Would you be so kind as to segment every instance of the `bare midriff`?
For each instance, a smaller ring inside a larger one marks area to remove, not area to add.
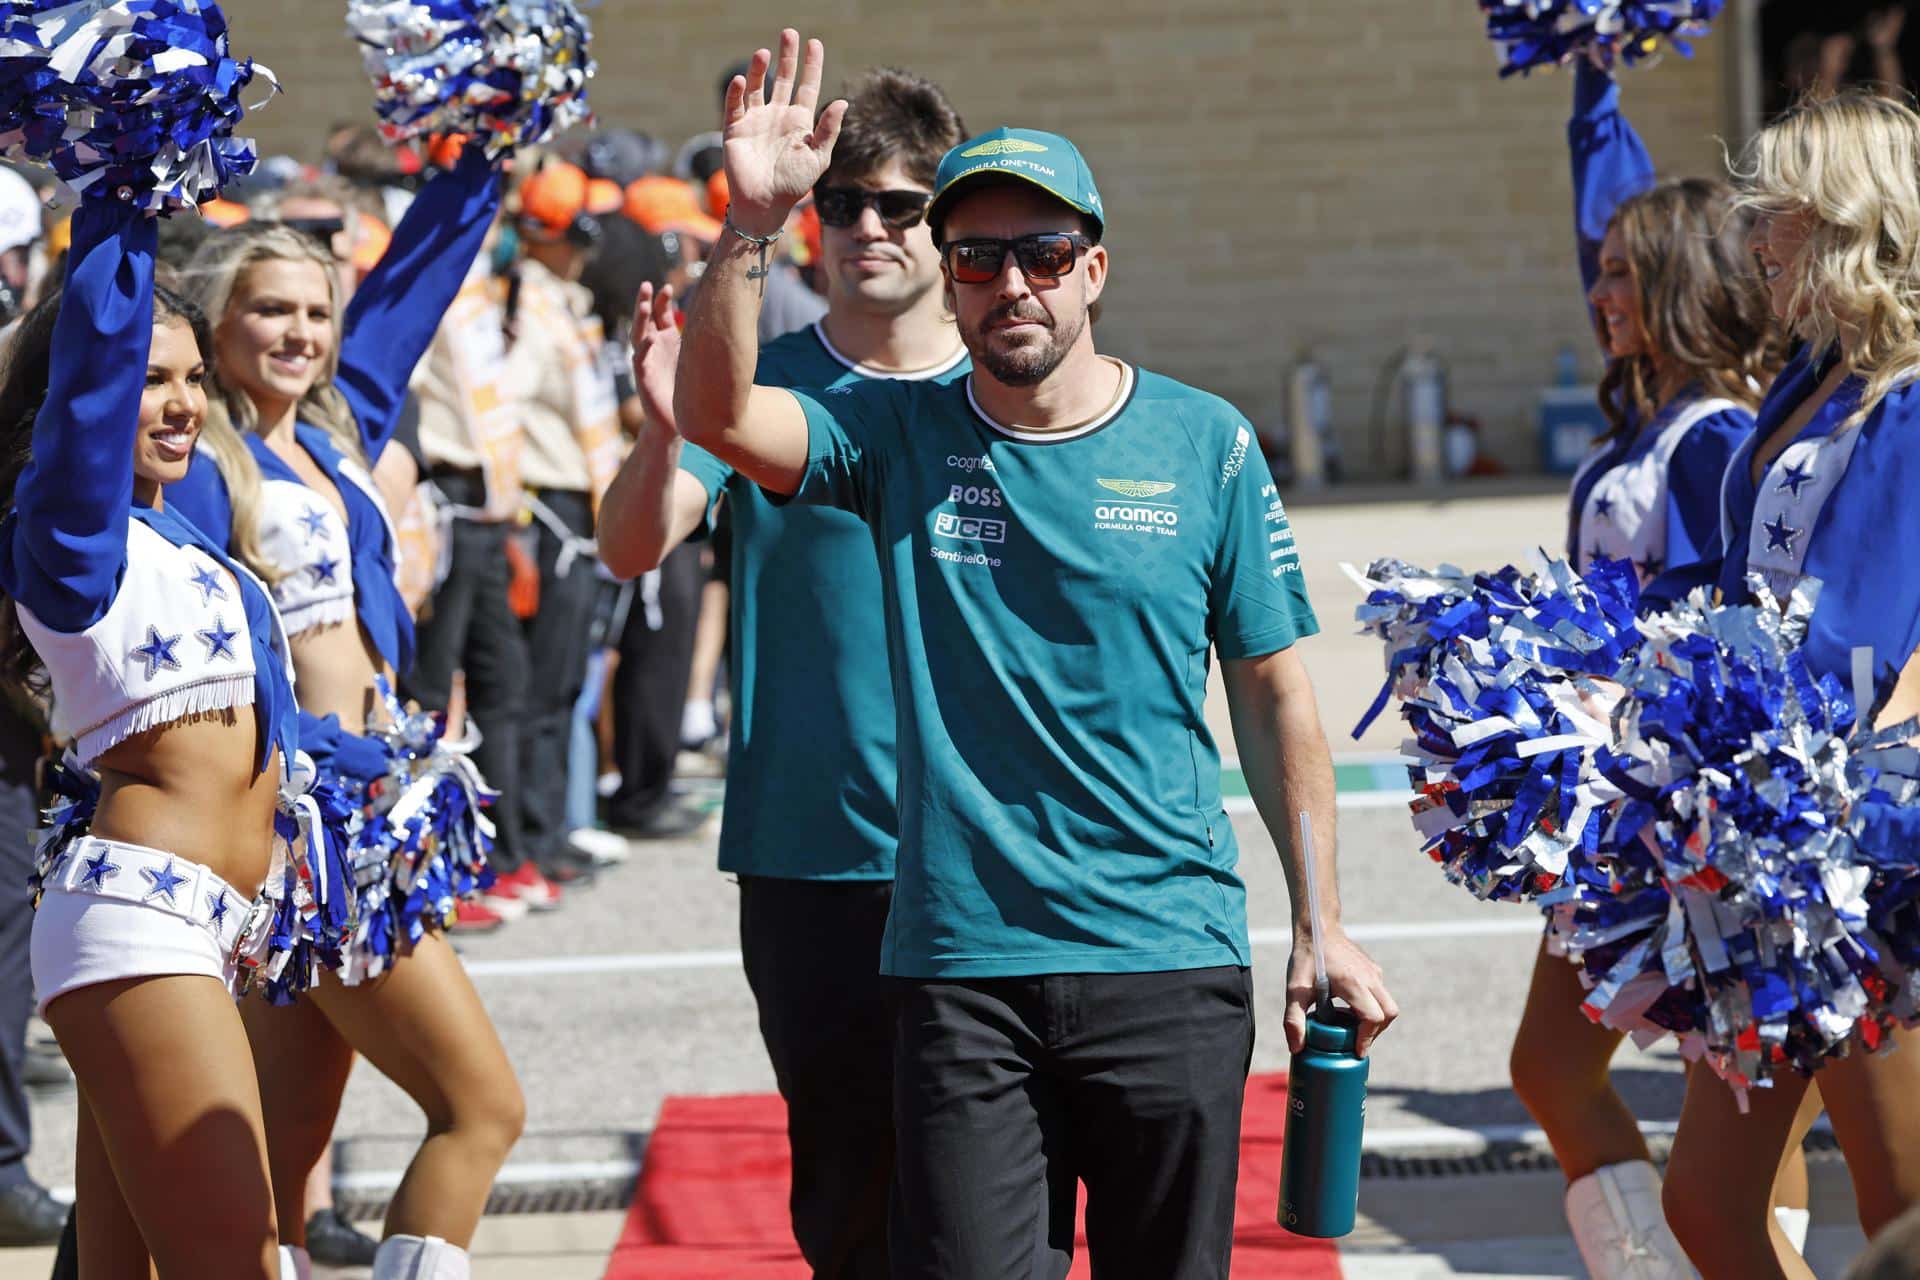
[[[127,738],[95,760],[103,788],[90,832],[97,837],[150,847],[205,865],[237,891],[250,896],[257,892],[268,871],[281,770],[277,750],[263,770],[257,769],[260,728],[255,708],[247,706],[204,713]]]
[[[374,678],[387,670],[363,627],[357,621],[310,628],[288,638],[301,708],[315,716],[337,715],[343,728],[355,734],[364,733],[374,693]]]

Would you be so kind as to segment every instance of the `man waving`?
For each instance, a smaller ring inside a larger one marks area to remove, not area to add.
[[[1247,423],[1224,401],[1097,353],[1089,319],[1107,279],[1106,213],[1085,160],[1063,137],[1003,128],[955,147],[940,164],[927,217],[941,256],[945,296],[975,369],[956,383],[870,380],[813,393],[754,386],[759,280],[789,209],[827,169],[846,104],[832,103],[815,119],[824,51],[785,31],[776,61],[763,49],[730,88],[724,146],[732,206],[684,332],[674,400],[678,431],[772,494],[846,509],[866,520],[878,555],[897,718],[900,832],[896,884],[878,966],[895,980],[895,1112],[898,1164],[892,1243],[894,1275],[979,1280],[1066,1274],[1076,1178],[1087,1183],[1089,1247],[1102,1276],[1226,1276],[1231,1239],[1240,1108],[1254,1035],[1245,894],[1203,707],[1211,654],[1218,653],[1250,789],[1284,856],[1297,922],[1305,921],[1304,856],[1285,839],[1298,810],[1322,833],[1320,883],[1334,885],[1331,759],[1296,642],[1317,631],[1284,512]],[[1397,1013],[1377,968],[1340,930],[1337,893],[1323,893],[1323,935],[1333,990],[1360,1014],[1364,1047]],[[1304,928],[1297,928],[1285,1023],[1297,1047],[1312,985]]]

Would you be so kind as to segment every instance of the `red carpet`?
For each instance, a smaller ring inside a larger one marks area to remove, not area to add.
[[[622,1236],[611,1259],[605,1280],[806,1280],[809,1274],[791,1238],[786,1207],[789,1180],[783,1103],[776,1095],[667,1099],[647,1147],[643,1170]],[[1243,1126],[1233,1269],[1234,1280],[1339,1280],[1341,1273],[1335,1245],[1291,1236],[1274,1223],[1285,1116],[1285,1077],[1271,1074],[1249,1080]],[[1076,1255],[1072,1276],[1084,1280],[1089,1274],[1084,1247]]]

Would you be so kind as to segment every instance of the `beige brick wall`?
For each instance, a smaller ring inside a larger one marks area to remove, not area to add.
[[[976,130],[1007,122],[1064,131],[1086,151],[1107,199],[1115,274],[1100,338],[1104,348],[1228,396],[1258,423],[1284,414],[1284,373],[1300,343],[1313,343],[1332,373],[1336,413],[1350,453],[1363,452],[1377,372],[1411,335],[1432,336],[1451,371],[1455,405],[1486,420],[1496,452],[1518,470],[1534,466],[1533,396],[1568,340],[1595,366],[1572,254],[1564,131],[1571,78],[1553,73],[1502,83],[1470,0],[981,0],[943,5],[856,0],[779,4],[763,0],[608,0],[592,12],[601,71],[593,91],[602,119],[678,140],[713,125],[718,70],[791,22],[828,41],[832,83],[881,61],[908,66],[941,81]],[[365,114],[369,94],[333,0],[230,0],[237,49],[276,68],[289,93],[254,119],[254,133],[271,150],[312,151],[328,123]],[[1628,106],[1664,174],[1719,172],[1724,40],[1716,35],[1688,62],[1677,58],[1627,77]]]

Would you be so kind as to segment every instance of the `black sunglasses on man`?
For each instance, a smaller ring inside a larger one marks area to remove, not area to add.
[[[875,190],[849,186],[817,187],[814,196],[815,207],[822,224],[842,229],[854,225],[868,207],[874,208],[882,223],[896,230],[910,229],[921,221],[931,200],[931,194],[924,191],[905,189]]]

